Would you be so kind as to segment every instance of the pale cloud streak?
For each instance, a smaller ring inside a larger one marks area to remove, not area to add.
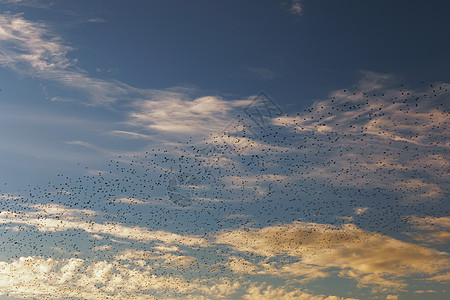
[[[42,205],[31,206],[38,210],[34,212],[16,212],[4,211],[0,212],[0,223],[5,224],[14,223],[33,227],[42,232],[53,232],[66,231],[75,229],[82,230],[93,235],[103,234],[115,238],[119,238],[143,242],[158,241],[169,244],[176,244],[188,246],[207,246],[208,242],[203,238],[195,236],[181,235],[161,230],[150,230],[144,227],[134,226],[127,226],[123,224],[110,222],[100,223],[93,221],[93,212],[89,210],[79,210],[66,208],[60,205],[42,204]]]

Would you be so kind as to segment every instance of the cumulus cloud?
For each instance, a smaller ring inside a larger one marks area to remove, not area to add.
[[[124,261],[123,257],[118,257],[118,260],[101,260],[95,261],[78,258],[71,258],[58,260],[36,256],[22,257],[9,261],[0,261],[0,295],[10,297],[23,298],[58,299],[64,298],[99,299],[176,299],[184,298],[193,299],[218,299],[234,294],[243,286],[239,281],[226,278],[211,278],[207,280],[188,280],[182,277],[167,274],[157,275],[153,272],[152,265],[147,264],[148,255],[141,255],[142,260]],[[173,261],[174,265],[180,261]],[[129,250],[126,255],[131,255]]]
[[[157,293],[166,291],[172,293],[193,293],[203,287],[199,284],[191,282],[172,276],[157,276],[144,269],[124,264],[118,261],[101,261],[93,262],[76,258],[61,260],[47,259],[39,257],[22,257],[10,262],[0,262],[0,287],[2,295],[24,298],[59,299],[73,297],[80,297],[84,299],[137,299],[153,299],[148,293],[153,291]]]

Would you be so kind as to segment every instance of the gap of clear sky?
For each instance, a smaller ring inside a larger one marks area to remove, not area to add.
[[[269,299],[448,299],[449,269],[449,108],[450,68],[449,3],[445,1],[323,1],[316,0],[256,1],[74,1],[2,0],[0,10],[0,299]]]

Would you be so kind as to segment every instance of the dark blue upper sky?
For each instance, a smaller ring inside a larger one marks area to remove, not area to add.
[[[121,1],[60,1],[47,9],[29,7],[24,15],[33,19],[44,17],[62,34],[70,36],[69,45],[75,45],[75,51],[70,54],[79,59],[79,66],[93,73],[98,69],[111,70],[112,74],[99,74],[99,76],[109,76],[140,88],[164,88],[182,85],[193,85],[197,88],[242,96],[251,94],[260,89],[268,90],[284,104],[298,102],[302,99],[326,95],[328,91],[353,83],[358,77],[358,71],[365,70],[394,74],[413,84],[422,81],[429,82],[448,79],[449,65],[447,55],[450,51],[447,14],[450,5],[445,1],[370,1],[304,1],[302,14],[298,17],[288,12],[288,2],[284,6],[277,1],[130,1],[125,4]],[[102,18],[105,22],[79,24],[89,18]],[[256,69],[265,70],[267,74],[256,75]]]

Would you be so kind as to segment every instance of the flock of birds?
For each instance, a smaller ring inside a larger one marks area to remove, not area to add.
[[[266,96],[242,113],[222,132],[199,141],[190,139],[175,146],[158,146],[139,155],[123,156],[110,160],[106,168],[94,175],[86,174],[74,179],[60,173],[45,186],[28,186],[15,193],[6,191],[6,185],[0,188],[1,200],[0,251],[4,257],[17,257],[30,255],[44,256],[56,248],[63,248],[72,253],[82,253],[106,243],[126,245],[137,249],[147,249],[146,245],[127,238],[111,239],[86,237],[86,232],[79,230],[39,231],[29,217],[67,220],[75,210],[77,221],[81,221],[136,226],[155,231],[166,231],[181,235],[210,236],[222,230],[255,228],[298,221],[322,224],[335,224],[352,223],[363,229],[388,234],[396,234],[409,230],[409,225],[404,222],[406,215],[445,216],[449,214],[449,158],[447,87],[431,86],[421,95],[411,95],[405,90],[371,94],[346,91],[327,101],[318,102],[315,106],[295,114],[285,114]],[[224,257],[204,249],[199,254],[209,261],[208,265],[216,265]],[[202,274],[204,265],[199,264],[193,276],[218,276],[225,271]],[[62,207],[61,212],[45,215],[45,208]],[[6,220],[3,216],[7,211],[14,216]],[[179,269],[185,272],[185,267],[180,264]]]

